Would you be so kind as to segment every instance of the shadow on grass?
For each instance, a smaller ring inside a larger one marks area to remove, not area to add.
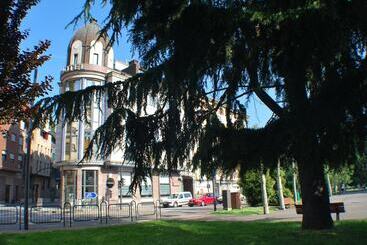
[[[77,230],[45,232],[40,232],[13,234],[6,234],[0,235],[0,244],[64,244],[109,244],[207,244],[305,244],[367,244],[367,221],[345,221],[338,223],[333,230],[323,231],[301,231],[299,222],[227,222],[179,221],[156,221],[129,225]]]

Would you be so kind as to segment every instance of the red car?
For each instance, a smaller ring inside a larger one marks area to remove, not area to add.
[[[189,201],[188,206],[192,207],[196,205],[200,206],[204,206],[209,204],[213,204],[215,200],[215,198],[213,194],[212,193],[208,193],[198,198],[194,198]]]

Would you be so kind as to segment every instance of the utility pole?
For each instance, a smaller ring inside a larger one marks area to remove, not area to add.
[[[30,182],[30,170],[31,150],[31,145],[33,130],[33,122],[32,118],[29,118],[28,122],[29,120],[27,131],[27,140],[26,138],[27,153],[25,159],[24,175],[25,181],[24,210],[24,229],[27,230],[29,229],[29,212],[28,214],[29,208],[29,202]],[[33,83],[35,84],[37,83],[38,69],[35,69],[34,74],[34,79]],[[33,106],[33,102],[32,101],[31,106]]]
[[[216,192],[216,171],[214,168],[213,173],[212,181],[213,189],[214,205],[214,211],[217,211],[217,198],[215,190]]]

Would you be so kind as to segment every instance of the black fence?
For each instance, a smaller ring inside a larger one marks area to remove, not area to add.
[[[46,206],[32,206],[30,210],[30,222],[35,224],[50,223],[58,223],[62,222],[63,218],[62,211],[62,207],[58,205],[50,205]]]
[[[20,214],[19,216],[20,204],[19,206],[13,205],[10,205],[6,206],[0,206],[0,225],[10,225],[17,224],[19,219]]]
[[[66,227],[71,227],[74,222],[93,222],[108,223],[112,221],[120,221],[124,220],[128,221],[132,221],[140,219],[146,219],[150,217],[154,217],[158,220],[161,216],[161,210],[159,202],[146,202],[138,203],[134,201],[127,203],[109,203],[105,201],[98,204],[90,204],[72,205],[71,203],[67,202],[62,205],[45,205],[33,206],[29,208],[29,222],[35,225],[40,224],[62,223]],[[21,203],[16,205],[0,206],[0,225],[14,225],[19,224],[19,229],[21,229],[22,223],[22,216],[24,212],[24,208]]]

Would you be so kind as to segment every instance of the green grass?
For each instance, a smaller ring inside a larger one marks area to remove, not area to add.
[[[344,221],[337,223],[334,229],[326,231],[302,231],[299,222],[217,222],[183,221],[160,221],[126,225],[74,230],[23,233],[13,234],[0,234],[0,245],[23,244],[21,245],[34,244],[40,245],[45,244],[60,244],[64,245],[71,244],[101,244],[105,245],[118,244],[190,244],[288,244],[367,244],[367,220],[362,221]]]
[[[211,212],[211,214],[220,215],[229,215],[242,216],[253,215],[257,215],[264,214],[263,207],[244,207],[246,208],[239,209],[225,210],[213,212]],[[269,211],[272,212],[276,210],[279,210],[275,207],[269,207]]]

